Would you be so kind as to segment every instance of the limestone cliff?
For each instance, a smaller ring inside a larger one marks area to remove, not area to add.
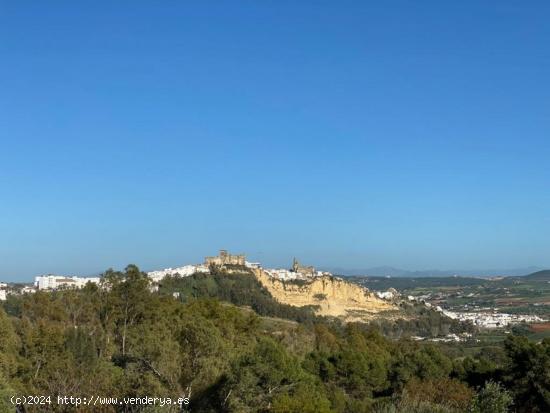
[[[305,306],[319,306],[318,315],[339,317],[349,321],[357,321],[371,318],[378,312],[398,309],[393,304],[377,297],[365,288],[335,277],[316,277],[302,283],[284,282],[270,276],[261,269],[255,269],[254,274],[259,281],[271,294],[276,300],[282,303],[300,307]]]

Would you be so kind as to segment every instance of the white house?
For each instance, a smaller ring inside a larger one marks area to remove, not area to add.
[[[8,286],[7,287],[7,283],[1,282],[0,283],[0,301],[5,301],[6,299],[7,292],[6,290]]]
[[[100,280],[100,277],[78,277],[74,276],[72,277],[53,275],[48,275],[35,277],[34,286],[40,290],[54,290],[60,288],[82,288],[89,282],[96,284],[99,284]]]
[[[191,275],[195,273],[208,273],[209,269],[204,265],[185,265],[185,266],[174,268],[168,268],[161,270],[153,271],[146,273],[153,282],[158,282],[167,276],[173,276],[178,275],[182,277],[186,277]]]

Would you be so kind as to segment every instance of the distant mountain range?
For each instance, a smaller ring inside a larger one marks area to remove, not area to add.
[[[531,280],[546,280],[550,281],[550,270],[541,270],[543,271],[538,271],[528,275],[524,278],[527,278]]]
[[[324,269],[335,274],[353,276],[373,276],[410,277],[439,277],[456,276],[479,277],[502,276],[522,276],[532,274],[543,270],[543,268],[534,266],[524,268],[508,269],[463,270],[440,270],[436,269],[430,270],[419,270],[415,271],[405,270],[389,266],[376,267],[361,269],[329,268]]]

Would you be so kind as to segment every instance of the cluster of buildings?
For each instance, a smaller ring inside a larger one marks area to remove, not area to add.
[[[238,266],[253,269],[261,269],[270,276],[284,281],[302,279],[321,276],[328,276],[333,275],[328,272],[318,271],[312,266],[303,266],[295,257],[290,269],[282,269],[284,268],[274,269],[262,268],[260,263],[247,261],[245,254],[231,254],[226,250],[220,250],[219,254],[215,256],[206,257],[203,264],[195,265],[187,265],[182,267],[166,269],[148,272],[148,275],[153,281],[158,282],[167,276],[180,276],[184,277],[197,273],[209,273],[211,266],[222,267],[227,267]]]
[[[516,314],[500,313],[495,311],[477,312],[457,312],[444,310],[439,307],[435,308],[447,316],[447,317],[461,321],[470,321],[477,326],[487,328],[496,328],[503,327],[524,322],[529,323],[535,323],[544,322],[545,320],[538,316],[534,315],[526,315]]]
[[[277,279],[284,281],[299,280],[304,280],[309,279],[314,277],[333,276],[330,272],[316,270],[314,266],[305,266],[300,263],[296,258],[294,258],[290,269],[280,268],[274,269],[266,268],[262,268],[264,272],[270,276]],[[261,268],[259,265],[258,268]]]
[[[19,289],[20,288],[14,288],[6,283],[2,282],[0,282],[0,301],[4,301],[7,299],[7,295],[15,293],[20,294],[33,293],[36,291],[34,287],[29,286],[25,286]]]
[[[386,291],[376,291],[375,293],[379,298],[387,300],[393,300],[399,297],[401,295],[393,288],[391,288]]]
[[[291,269],[263,269],[265,273],[266,273],[272,277],[285,281],[294,280],[303,280],[315,277],[332,276],[330,272],[316,270],[313,266],[305,266],[300,263],[295,257],[292,264]]]
[[[226,250],[220,250],[219,255],[206,257],[203,264],[189,265],[148,272],[147,274],[154,283],[157,283],[167,276],[178,276],[185,277],[197,273],[209,273],[212,267],[243,267],[251,269],[261,269],[270,276],[284,281],[306,279],[313,277],[328,276],[333,275],[328,272],[318,271],[312,266],[303,266],[295,257],[290,269],[263,269],[260,263],[246,261],[245,254],[231,254]],[[19,291],[22,293],[30,293],[40,290],[76,289],[84,287],[87,283],[100,284],[101,277],[89,277],[67,276],[48,274],[35,277],[34,285],[24,287]],[[5,300],[8,292],[8,287],[6,283],[0,283],[0,300]]]
[[[8,294],[27,294],[34,293],[38,290],[44,290],[48,291],[62,289],[75,289],[84,287],[87,283],[100,284],[100,277],[81,277],[71,276],[73,277],[49,274],[47,275],[39,276],[35,277],[34,285],[14,286],[10,286],[6,283],[0,282],[0,301],[6,300]]]
[[[497,328],[501,328],[521,323],[539,323],[547,321],[537,315],[527,314],[512,314],[499,312],[497,308],[487,307],[482,307],[474,303],[473,305],[465,304],[461,307],[465,311],[459,311],[443,308],[439,305],[447,296],[440,293],[415,296],[407,296],[408,300],[420,303],[429,308],[432,308],[450,318],[464,322],[470,322],[479,327],[491,329]],[[473,293],[461,295],[463,297],[472,298],[477,295]],[[432,300],[431,304],[428,300]]]
[[[153,282],[158,282],[167,276],[175,276],[186,277],[198,273],[209,273],[211,267],[239,266],[244,267],[251,267],[254,263],[248,263],[245,258],[244,254],[235,255],[231,254],[226,250],[220,250],[219,255],[206,257],[203,264],[194,264],[173,268],[169,268],[148,272],[147,274]]]
[[[162,270],[152,271],[147,273],[153,282],[158,282],[167,276],[179,276],[184,277],[189,276],[196,273],[209,273],[209,267],[204,265],[185,265],[185,266],[173,268],[167,268]]]
[[[418,341],[444,342],[462,342],[472,340],[474,336],[470,333],[463,332],[465,333],[458,334],[450,333],[443,337],[438,337],[430,338],[418,336],[412,336],[411,339]],[[478,339],[474,339],[477,342],[481,341]]]
[[[80,277],[74,276],[70,277],[49,274],[47,275],[35,277],[34,287],[39,290],[52,290],[70,288],[80,288],[84,287],[88,283],[99,284],[100,280],[100,277]]]
[[[502,313],[492,308],[484,308],[477,311],[453,311],[445,309],[438,305],[432,304],[426,300],[430,297],[428,296],[415,296],[409,295],[405,297],[408,301],[420,303],[428,308],[432,308],[437,311],[452,319],[458,320],[462,322],[471,322],[476,326],[486,328],[500,328],[524,322],[527,323],[539,323],[547,321],[536,315],[529,315]],[[395,289],[391,288],[386,291],[376,291],[375,294],[380,298],[388,300],[397,299],[400,295]],[[441,339],[441,341],[458,341],[458,338],[449,335],[447,340]],[[460,340],[466,339],[461,336]]]
[[[283,281],[300,280],[304,280],[315,277],[332,276],[332,274],[328,272],[313,270],[314,271],[303,272],[295,271],[292,269],[262,269],[265,273],[272,277]]]

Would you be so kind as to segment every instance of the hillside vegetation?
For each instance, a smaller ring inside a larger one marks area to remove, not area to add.
[[[211,274],[198,273],[187,277],[180,277],[176,276],[164,278],[159,286],[159,293],[164,294],[176,294],[181,301],[185,302],[199,298],[216,298],[240,306],[247,306],[253,309],[257,314],[261,315],[285,318],[301,322],[312,322],[315,318],[315,306],[297,307],[280,303],[274,299],[267,289],[261,285],[254,275],[244,269],[234,269],[229,273],[220,269],[212,268]]]
[[[337,319],[347,321],[355,319],[377,326],[387,337],[398,338],[410,336],[435,337],[452,333],[472,332],[472,327],[451,319],[439,312],[419,304],[408,304],[394,305],[376,298],[371,294],[365,297],[358,297],[367,304],[345,301],[365,292],[352,284],[352,294],[346,295],[348,288],[333,291],[340,286],[328,283],[329,289],[322,290],[332,295],[318,293],[310,288],[311,282],[303,280],[277,281],[271,285],[244,268],[235,267],[228,270],[217,268],[212,268],[212,274],[197,273],[186,277],[165,277],[158,287],[161,294],[176,295],[180,301],[185,302],[194,299],[214,298],[240,306],[251,307],[258,315],[283,318],[305,323],[318,322]],[[346,314],[342,317],[322,317],[315,314],[331,314],[331,311],[319,311],[320,306],[336,308],[335,314]],[[334,295],[340,295],[340,301],[334,300]],[[281,298],[288,304],[280,303]],[[274,298],[272,292],[278,294]]]
[[[267,297],[250,299],[244,297],[246,291],[261,295],[247,278],[218,275],[211,277],[216,281],[207,288],[208,279],[170,280],[157,292],[151,292],[148,278],[133,265],[122,272],[106,271],[103,288],[90,285],[83,289],[34,294],[11,299],[0,313],[0,412],[14,411],[8,399],[13,394],[70,395],[76,396],[97,395],[124,397],[190,397],[190,404],[182,408],[120,404],[91,409],[85,407],[50,405],[19,407],[24,412],[231,412],[318,413],[405,412],[547,412],[550,408],[550,340],[537,344],[521,337],[509,336],[503,345],[482,349],[474,358],[448,355],[437,345],[385,338],[376,328],[360,323],[345,324],[313,317],[302,323],[261,316],[249,308],[272,308],[268,311],[286,311],[272,303],[263,307],[258,302],[270,302]],[[199,298],[205,295],[225,295],[234,300],[243,300],[248,307],[241,308],[213,299]],[[171,293],[178,288],[181,298],[176,300]]]

